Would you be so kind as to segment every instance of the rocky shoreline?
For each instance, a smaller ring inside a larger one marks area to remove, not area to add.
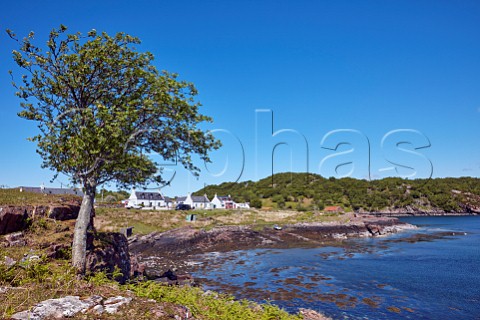
[[[480,215],[480,206],[473,205],[469,204],[460,204],[460,208],[456,211],[448,211],[438,207],[421,207],[409,205],[405,206],[406,207],[384,208],[383,210],[375,212],[367,211],[361,209],[356,213],[363,214],[367,214],[381,216],[459,216]]]
[[[348,223],[332,222],[323,222],[303,223],[284,225],[279,228],[263,228],[259,229],[254,226],[227,226],[215,227],[209,230],[197,229],[190,227],[181,228],[163,232],[154,232],[150,234],[141,236],[137,235],[129,238],[129,251],[138,258],[139,262],[144,264],[148,274],[153,274],[152,277],[162,274],[165,270],[173,268],[182,271],[189,271],[189,266],[185,262],[190,256],[210,252],[225,252],[229,251],[268,248],[314,247],[330,245],[339,245],[344,239],[359,237],[376,237],[396,233],[416,227],[392,217],[377,217],[369,215],[359,215],[351,214]]]
[[[389,211],[369,213],[371,215],[383,217],[411,217],[434,216],[472,216],[479,215],[480,211],[460,212],[448,212],[440,210],[436,211],[432,210],[433,211],[420,211],[398,210]]]

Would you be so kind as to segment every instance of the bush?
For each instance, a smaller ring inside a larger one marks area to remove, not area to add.
[[[251,200],[250,205],[250,206],[255,208],[260,209],[262,208],[262,202],[259,198],[255,198]]]
[[[307,208],[303,206],[300,204],[298,204],[296,209],[298,210],[296,211],[303,212],[307,211]]]

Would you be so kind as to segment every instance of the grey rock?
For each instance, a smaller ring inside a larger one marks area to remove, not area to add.
[[[11,316],[12,319],[25,320],[41,320],[47,318],[62,319],[60,318],[71,317],[78,313],[78,312],[85,311],[92,307],[96,303],[92,300],[82,300],[77,296],[67,296],[62,298],[45,300],[35,306],[29,311],[25,311],[17,313]]]
[[[20,240],[24,238],[23,232],[19,231],[21,232],[17,232],[9,234],[5,236],[5,239],[10,243],[14,241]]]
[[[116,313],[121,306],[130,303],[132,299],[120,296],[109,298],[105,300],[100,296],[92,296],[86,299],[81,299],[77,296],[67,296],[62,298],[46,300],[36,305],[30,310],[17,313],[12,316],[11,319],[24,320],[60,319],[72,317],[81,312],[83,313],[90,312],[98,314],[102,314],[106,312],[110,314]]]
[[[41,260],[40,256],[32,253],[28,253],[30,254],[25,254],[23,258],[22,257],[21,262],[27,262],[37,261]]]
[[[116,296],[118,297],[113,297],[106,300],[104,302],[105,311],[110,314],[112,314],[116,313],[121,306],[129,303],[133,299],[120,296]]]
[[[11,267],[17,263],[15,260],[7,256],[5,256],[5,261],[4,263],[7,267]]]
[[[105,312],[105,309],[103,305],[97,305],[93,308],[93,312],[99,314],[101,314]]]

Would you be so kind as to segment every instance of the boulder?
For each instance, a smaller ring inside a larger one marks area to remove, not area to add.
[[[114,279],[122,284],[130,278],[131,270],[130,257],[127,238],[122,233],[99,233],[97,234],[89,233],[87,239],[87,251],[86,264],[87,272],[96,272],[101,271],[110,275],[114,274],[115,269],[117,269],[121,272],[121,276],[116,276]]]
[[[24,236],[23,232],[19,231],[21,232],[10,233],[12,234],[7,234],[5,237],[5,239],[8,244],[7,246],[10,247],[21,246],[25,246],[27,243],[24,237]]]
[[[66,206],[51,206],[48,215],[49,219],[50,218],[63,221],[64,220],[69,220],[76,219],[78,216],[80,208],[80,206],[76,205],[68,205]]]
[[[18,262],[13,259],[7,256],[5,256],[4,264],[9,268],[13,266]]]
[[[4,206],[0,208],[0,235],[6,234],[23,230],[27,228],[29,224],[29,212],[33,209],[25,206],[18,207],[10,206]]]
[[[62,298],[46,300],[36,305],[30,310],[17,313],[11,316],[11,319],[24,320],[40,320],[49,318],[60,319],[71,317],[80,312],[85,312],[90,308],[96,305],[98,300],[95,296],[88,299],[82,300],[77,296],[67,296]]]
[[[328,320],[331,319],[315,311],[310,309],[300,308],[299,310],[299,314],[302,315],[304,320]]]
[[[120,296],[115,296],[117,297],[112,297],[104,301],[103,305],[104,309],[107,313],[112,314],[117,313],[119,308],[123,305],[130,303],[130,301],[133,299]]]
[[[195,285],[195,282],[193,277],[189,274],[188,273],[178,274],[175,273],[169,269],[169,270],[165,272],[159,277],[153,280],[155,281],[155,282],[168,284],[169,285]]]
[[[65,205],[60,205],[48,207],[44,206],[0,206],[0,235],[11,233],[24,230],[30,225],[31,219],[35,219],[39,217],[46,217],[58,220],[65,220],[76,219],[80,209],[80,205],[75,203]]]
[[[105,312],[112,314],[117,313],[120,307],[131,302],[132,298],[130,298],[119,296],[109,298],[105,300],[102,296],[93,296],[83,299],[77,296],[67,296],[62,298],[46,300],[36,305],[30,310],[20,312],[11,316],[11,319],[24,320],[63,319],[73,317],[80,312],[85,313],[89,312],[92,313],[101,314]]]

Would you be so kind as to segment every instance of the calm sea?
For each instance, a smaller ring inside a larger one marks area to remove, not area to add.
[[[199,265],[193,275],[202,279],[205,288],[231,293],[238,297],[263,302],[268,301],[294,313],[301,307],[317,310],[335,319],[480,319],[480,217],[463,217],[425,217],[405,218],[401,220],[417,225],[418,229],[383,238],[350,240],[342,247],[272,250],[253,250],[224,253],[212,253],[205,256],[204,264]]]

